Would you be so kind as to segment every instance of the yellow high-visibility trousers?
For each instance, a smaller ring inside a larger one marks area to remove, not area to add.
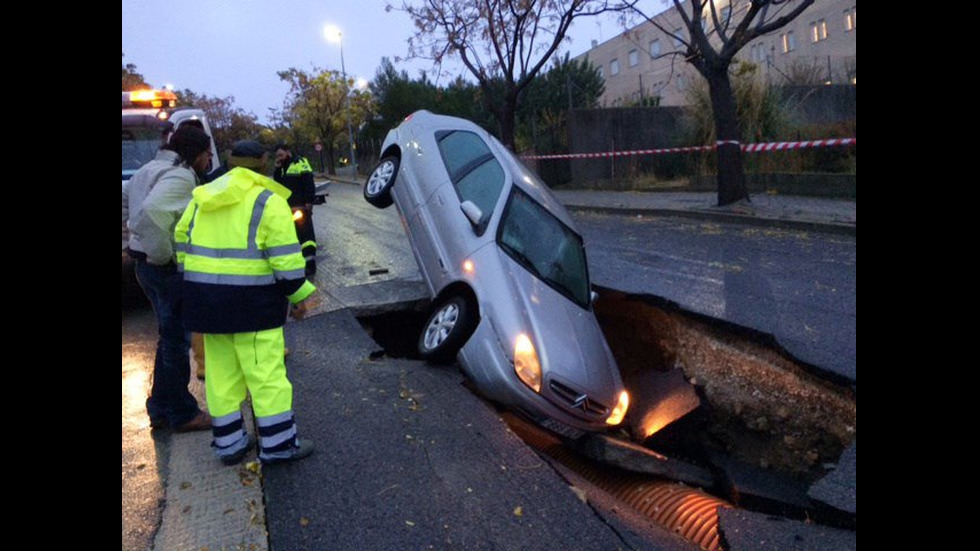
[[[204,334],[205,362],[207,369],[205,383],[208,408],[212,417],[221,417],[239,411],[248,391],[251,395],[252,405],[256,418],[269,417],[292,411],[292,386],[287,378],[284,357],[284,339],[282,327],[255,332],[224,334]]]

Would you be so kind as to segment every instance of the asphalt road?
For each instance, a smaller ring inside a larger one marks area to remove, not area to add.
[[[664,216],[644,216],[574,212],[574,217],[585,237],[592,283],[624,292],[661,297],[678,304],[681,308],[772,335],[791,355],[804,362],[855,383],[856,379],[856,238],[852,236],[775,229]]]

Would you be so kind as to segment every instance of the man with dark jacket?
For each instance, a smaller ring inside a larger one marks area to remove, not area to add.
[[[301,156],[293,156],[291,149],[287,144],[280,142],[274,148],[276,161],[273,179],[284,186],[292,192],[288,200],[289,205],[292,209],[298,238],[301,245],[304,258],[306,262],[306,275],[313,275],[316,271],[316,241],[313,223],[312,210],[315,194],[313,171],[307,159]]]

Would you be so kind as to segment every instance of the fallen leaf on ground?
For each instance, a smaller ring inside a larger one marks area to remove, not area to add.
[[[571,489],[582,502],[585,503],[587,502],[586,492],[578,487],[572,486],[571,485]]]
[[[300,521],[299,521],[301,526],[306,526],[310,523],[309,519],[305,517],[301,517]]]
[[[518,506],[514,509],[513,513],[514,515],[519,517],[523,515],[523,511],[521,506]]]
[[[415,526],[415,523],[411,521],[405,520],[406,525],[411,526]]]

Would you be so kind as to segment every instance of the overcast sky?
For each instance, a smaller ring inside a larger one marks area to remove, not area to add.
[[[395,62],[395,58],[407,57],[407,41],[414,28],[407,15],[395,10],[385,12],[386,0],[122,0],[122,64],[132,63],[149,84],[159,87],[169,84],[178,90],[186,89],[211,96],[235,98],[235,105],[258,116],[261,123],[268,123],[269,108],[280,108],[289,87],[275,73],[292,67],[307,70],[314,66],[341,70],[341,47],[324,39],[323,28],[330,23],[343,31],[343,60],[348,76],[372,80],[383,56],[392,59],[397,70],[405,69],[413,79],[423,70],[433,70],[430,61]],[[587,51],[592,40],[604,41],[614,37],[620,30],[613,19],[584,18],[576,21],[569,34],[573,40],[564,47],[573,57]],[[450,69],[455,73],[465,72],[459,64]]]

